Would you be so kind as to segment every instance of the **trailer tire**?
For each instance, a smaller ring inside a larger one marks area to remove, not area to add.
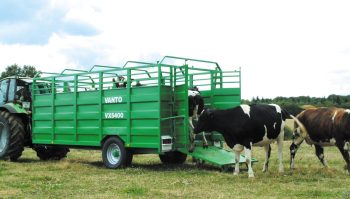
[[[15,161],[21,156],[24,149],[24,144],[25,130],[24,125],[20,119],[14,115],[11,114],[5,111],[0,111],[0,159],[10,159],[11,161]]]
[[[102,149],[102,159],[105,166],[110,169],[115,169],[124,167],[127,165],[127,161],[131,163],[132,160],[129,154],[129,158],[127,158],[127,152],[122,141],[119,138],[115,137],[109,137],[104,143]]]
[[[34,146],[33,149],[34,150],[36,151],[37,155],[40,159],[41,160],[45,161],[50,160],[60,160],[66,157],[67,157],[67,153],[70,151],[69,148],[65,147],[55,146],[44,146],[38,145],[40,146]]]
[[[187,154],[182,153],[178,151],[174,151],[172,152],[165,152],[164,154],[160,154],[159,157],[160,159],[163,164],[182,164],[186,161],[187,155]]]

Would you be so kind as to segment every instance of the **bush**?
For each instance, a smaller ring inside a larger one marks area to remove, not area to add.
[[[293,135],[293,131],[290,127],[286,126],[285,125],[284,132],[284,140],[291,140]]]

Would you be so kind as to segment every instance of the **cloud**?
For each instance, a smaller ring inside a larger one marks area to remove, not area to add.
[[[214,2],[204,1],[199,2],[179,0],[175,3],[154,0],[146,1],[100,1],[84,0],[12,1],[0,1],[0,68],[14,63],[34,65],[45,71],[58,72],[64,68],[88,68],[95,64],[120,66],[129,60],[156,62],[166,55],[170,55],[217,61],[224,70],[232,70],[242,67],[242,97],[249,99],[253,96],[271,97],[304,95],[319,96],[326,96],[333,93],[338,94],[350,93],[350,83],[346,72],[332,73],[332,70],[349,70],[350,66],[350,27],[346,25],[350,16],[348,11],[349,3],[340,1],[329,3],[317,1],[294,1],[290,3],[283,1],[224,1]]]
[[[6,44],[40,44],[38,45],[46,44],[53,33],[60,34],[87,36],[97,35],[100,31],[98,29],[88,22],[77,19],[71,19],[66,17],[70,10],[68,7],[53,5],[48,1],[34,1],[35,3],[31,1],[17,1],[5,0],[0,2],[0,42]]]

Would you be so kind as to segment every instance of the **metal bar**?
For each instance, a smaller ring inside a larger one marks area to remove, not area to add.
[[[165,56],[160,62],[161,65],[162,63],[165,59],[173,59],[184,60],[185,62],[187,61],[191,61],[204,63],[215,64],[218,69],[221,70],[221,69],[218,63],[216,62],[203,60],[188,58],[181,57],[169,56]]]
[[[128,120],[127,126],[127,130],[128,134],[126,142],[126,146],[130,146],[131,142],[131,71],[129,68],[127,71],[127,94],[128,98],[127,103],[127,111],[128,109],[127,116],[127,122]]]
[[[74,114],[73,112],[74,118],[74,122],[75,136],[75,140],[77,143],[78,139],[77,124],[78,123],[77,116],[77,110],[78,112],[77,103],[77,82],[78,76],[76,75],[74,75]]]
[[[147,62],[133,61],[127,61],[122,68],[124,68],[130,63],[138,64],[149,65],[156,64],[154,63]]]
[[[99,103],[98,101],[100,115],[99,120],[99,140],[102,141],[102,136],[103,132],[102,128],[103,112],[103,103],[102,99],[103,93],[102,95],[103,89],[103,72],[99,72],[99,85],[98,83],[99,91]],[[100,144],[102,144],[101,142]]]
[[[181,115],[179,116],[173,116],[171,117],[161,118],[162,121],[172,119],[176,119],[185,118],[185,115]]]
[[[65,74],[63,73],[67,71],[80,72],[89,72],[85,70],[71,69],[64,69],[60,74],[60,75]],[[70,75],[72,75],[71,73]]]
[[[158,94],[157,92],[158,98],[158,108],[159,112],[158,119],[158,128],[160,132],[157,138],[159,140],[158,149],[158,153],[162,152],[161,151],[161,146],[162,148],[161,141],[161,118],[160,120],[161,116],[161,90],[163,83],[162,78],[163,80],[162,75],[161,67],[158,63],[157,65],[158,67]]]
[[[55,78],[52,78],[52,89],[51,93],[52,109],[52,119],[51,117],[52,121],[52,137],[51,144],[54,144],[54,140],[55,128],[55,116],[54,118],[55,110],[55,96],[56,92],[55,83]]]
[[[189,107],[187,106],[185,106],[185,114],[184,129],[185,134],[186,138],[186,146],[189,147],[190,141],[189,134],[188,130],[189,132]],[[185,87],[186,89],[184,99],[185,97],[185,105],[188,105],[189,101],[188,103],[188,65],[184,65],[184,69],[185,69],[184,73],[185,77],[185,83],[184,81]]]

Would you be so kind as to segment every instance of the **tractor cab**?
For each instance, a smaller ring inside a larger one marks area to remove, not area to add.
[[[0,108],[4,108],[11,112],[18,112],[17,110],[23,109],[22,110],[21,112],[31,110],[31,101],[32,103],[31,94],[31,88],[32,80],[29,78],[24,78],[18,77],[12,76],[14,77],[8,77],[1,80],[0,81]]]

